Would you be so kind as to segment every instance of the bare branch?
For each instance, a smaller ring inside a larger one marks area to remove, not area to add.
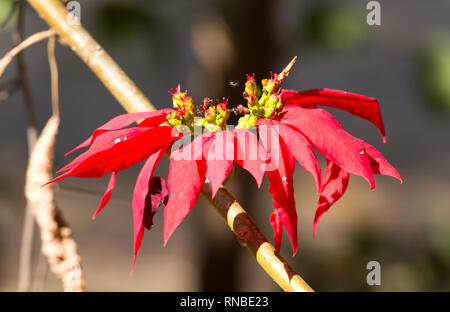
[[[15,47],[5,54],[5,55],[0,61],[0,77],[6,68],[9,64],[14,58],[16,56],[25,49],[34,44],[40,41],[48,38],[55,35],[55,31],[51,29],[39,32],[32,35],[23,41],[19,40],[20,43]]]
[[[30,156],[27,171],[25,188],[25,192],[28,204],[35,218],[40,229],[41,239],[41,249],[43,254],[47,257],[51,271],[59,277],[63,283],[63,287],[65,291],[85,291],[85,283],[83,271],[81,267],[81,258],[78,253],[76,244],[72,236],[71,230],[63,220],[61,215],[55,203],[55,198],[54,187],[44,188],[40,187],[52,178],[54,151],[55,142],[58,131],[59,120],[58,75],[58,71],[55,56],[55,35],[49,38],[47,47],[49,64],[51,79],[51,91],[53,116],[50,118],[35,145],[33,151]]]
[[[51,271],[63,280],[63,287],[65,291],[85,291],[85,283],[81,266],[81,259],[77,252],[77,248],[70,229],[63,220],[54,201],[54,188],[41,189],[40,186],[52,178],[54,146],[59,126],[58,73],[54,51],[55,47],[55,31],[49,30],[34,34],[23,41],[23,1],[18,1],[18,25],[13,37],[17,45],[0,60],[0,75],[15,56],[17,56],[18,76],[18,83],[24,97],[25,103],[28,127],[27,135],[29,151],[29,158],[25,186],[25,194],[27,201],[22,237],[19,271],[19,291],[30,291],[31,281],[32,252],[34,225],[33,215],[40,229],[42,253],[47,257]],[[36,120],[25,72],[25,65],[20,52],[27,47],[45,38],[49,38],[48,47],[48,55],[51,78],[52,110],[53,115],[37,140]]]
[[[48,55],[48,59],[51,77],[51,95],[52,111],[54,116],[59,116],[59,96],[58,69],[56,60],[55,55],[55,36],[49,37],[47,49]]]
[[[58,131],[59,119],[58,115],[53,115],[49,120],[36,143],[29,160],[26,177],[25,192],[28,204],[32,212],[40,229],[42,253],[47,257],[51,271],[59,277],[63,283],[63,289],[66,291],[85,291],[85,282],[81,265],[81,258],[77,251],[77,246],[72,236],[72,231],[63,220],[61,215],[56,206],[53,186],[44,188],[40,188],[43,184],[52,179],[54,146]]]

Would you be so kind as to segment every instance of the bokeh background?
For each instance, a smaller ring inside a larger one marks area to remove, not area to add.
[[[199,104],[203,97],[229,97],[234,106],[242,102],[241,87],[231,88],[227,81],[243,81],[245,73],[256,73],[258,79],[281,70],[295,54],[300,58],[283,87],[301,90],[326,87],[345,90],[375,97],[379,100],[388,136],[387,144],[383,144],[375,127],[364,121],[340,111],[331,110],[348,131],[376,146],[399,171],[405,181],[402,185],[390,177],[377,177],[377,187],[371,192],[363,178],[352,176],[347,192],[322,219],[315,239],[311,233],[317,197],[312,177],[298,167],[295,174],[296,199],[299,216],[299,252],[294,258],[285,235],[281,253],[316,291],[450,291],[450,1],[438,0],[381,1],[381,26],[369,26],[366,22],[366,1],[271,0],[111,1],[81,1],[81,22],[123,68],[158,108],[172,105],[168,91],[179,83],[190,91]],[[71,178],[59,183],[58,204],[73,230],[83,262],[89,291],[198,291],[202,290],[273,291],[280,290],[256,263],[250,253],[239,245],[228,227],[202,197],[164,249],[162,237],[162,213],[158,213],[152,231],[146,231],[134,275],[129,277],[132,260],[132,226],[131,203],[132,190],[140,165],[118,174],[118,183],[109,205],[93,223],[91,219],[107,183],[106,179],[85,179]],[[24,108],[20,94],[15,93],[5,100],[8,89],[0,89],[0,265],[0,291],[14,291],[17,287],[18,261],[25,202],[23,188],[27,157]],[[64,153],[85,139],[96,127],[124,111],[86,66],[67,47],[57,46],[57,57],[60,73],[60,92],[62,120],[56,148],[55,166],[59,168],[70,160]],[[228,186],[268,237],[273,238],[268,218],[271,212],[271,200],[266,179],[260,191],[246,173],[238,170]],[[25,58],[40,129],[50,115],[50,84],[45,42],[26,49]],[[39,251],[39,238],[36,232],[34,253],[33,291],[61,291],[60,282],[52,275]],[[381,286],[368,286],[366,264],[373,260],[381,263]],[[26,7],[26,35],[47,27],[31,8]],[[0,33],[0,56],[12,48],[10,26]],[[6,16],[12,0],[0,0],[0,21]],[[0,81],[15,78],[15,67],[11,65]],[[167,159],[158,167],[158,173],[165,177],[168,167]]]

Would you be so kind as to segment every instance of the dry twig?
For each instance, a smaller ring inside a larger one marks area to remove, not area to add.
[[[41,190],[40,186],[51,179],[54,148],[55,141],[58,130],[59,118],[58,91],[58,72],[54,53],[55,45],[55,31],[51,29],[34,34],[23,41],[23,2],[18,0],[18,25],[14,35],[16,46],[5,55],[0,61],[0,77],[9,63],[17,56],[18,76],[17,83],[22,93],[25,102],[27,121],[27,138],[29,153],[29,159],[25,187],[25,192],[27,203],[22,236],[21,251],[19,269],[19,291],[26,291],[30,289],[31,282],[32,248],[34,227],[33,215],[41,229],[42,253],[48,258],[50,269],[62,279],[64,291],[84,291],[85,285],[80,256],[78,255],[76,245],[71,235],[71,230],[62,219],[54,201],[54,190],[50,187]],[[26,78],[24,61],[20,53],[29,46],[49,37],[48,48],[48,53],[51,76],[52,104],[53,115],[49,120],[38,140],[37,137],[36,118],[34,113],[31,96]]]
[[[48,45],[48,57],[51,76],[51,82],[52,104],[53,115],[49,120],[37,141],[29,160],[26,179],[25,192],[28,204],[35,218],[40,229],[41,239],[41,249],[43,254],[47,257],[51,271],[59,277],[63,283],[63,287],[65,291],[85,291],[85,282],[81,265],[81,259],[77,251],[77,247],[72,235],[72,231],[64,222],[56,206],[54,196],[54,187],[40,188],[43,184],[52,179],[54,148],[56,138],[58,131],[59,120],[58,91],[58,74],[57,65],[55,57],[55,36],[49,38]]]
[[[55,36],[49,37],[47,48],[49,66],[51,79],[51,96],[52,110],[53,116],[60,116],[59,109],[59,77],[56,59],[55,56]]]
[[[42,252],[48,259],[51,271],[59,277],[63,283],[63,289],[66,291],[85,291],[85,285],[83,273],[81,267],[81,259],[77,251],[77,247],[72,235],[71,229],[66,225],[57,209],[54,199],[54,190],[53,186],[41,188],[44,183],[52,179],[54,145],[56,137],[58,131],[59,119],[58,115],[53,115],[49,120],[36,143],[29,160],[29,164],[27,170],[25,192],[28,204],[33,214],[40,229]]]
[[[6,68],[9,64],[20,52],[34,44],[40,41],[48,38],[55,35],[55,31],[51,29],[39,32],[34,34],[30,36],[26,39],[22,41],[16,46],[8,52],[5,55],[0,61],[0,77]]]

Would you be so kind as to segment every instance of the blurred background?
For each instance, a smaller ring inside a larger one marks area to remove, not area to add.
[[[352,176],[347,192],[321,220],[317,236],[313,238],[312,227],[317,195],[312,177],[299,167],[295,174],[296,201],[299,218],[299,251],[294,258],[285,233],[281,254],[316,291],[450,291],[450,1],[438,0],[381,1],[381,25],[370,26],[366,23],[367,1],[283,0],[99,1],[79,0],[81,7],[81,22],[129,75],[158,108],[171,106],[171,97],[166,91],[181,83],[182,89],[188,89],[198,104],[206,96],[213,98],[229,97],[233,106],[242,103],[242,87],[245,73],[256,73],[259,79],[267,76],[270,71],[279,72],[295,54],[300,58],[283,86],[292,89],[334,88],[376,97],[379,101],[387,132],[387,143],[383,144],[375,127],[367,122],[340,111],[330,110],[349,132],[377,147],[405,179],[402,185],[390,177],[377,177],[377,187],[371,192],[363,178]],[[91,218],[106,187],[107,180],[70,178],[58,184],[57,202],[74,233],[82,259],[89,291],[276,291],[280,290],[258,265],[249,252],[238,244],[234,235],[215,211],[201,198],[164,249],[162,235],[162,213],[157,213],[153,231],[146,231],[133,277],[129,277],[132,261],[132,231],[131,199],[134,182],[141,164],[118,174],[118,183],[109,205],[94,222]],[[5,82],[15,77],[15,66],[10,66],[0,82],[0,291],[15,291],[17,287],[19,251],[25,203],[23,189],[27,158],[24,106],[19,93],[9,94]],[[64,153],[85,139],[95,128],[124,111],[99,81],[69,48],[58,45],[56,50],[60,74],[60,95],[62,120],[56,148],[55,168],[60,168],[74,157],[63,158]],[[228,187],[271,241],[273,234],[269,222],[272,206],[266,179],[259,191],[247,173],[237,170]],[[26,49],[25,58],[40,130],[50,115],[50,84],[45,41]],[[33,291],[60,291],[61,283],[49,272],[46,260],[39,253],[39,236],[36,231],[33,259]],[[46,25],[28,5],[25,16],[25,35],[46,29]],[[366,264],[373,259],[381,264],[381,286],[368,286]],[[0,35],[0,57],[13,47],[10,32],[14,24],[14,17]],[[8,15],[12,0],[0,0],[0,22]],[[169,162],[165,158],[157,170],[159,175],[166,177]],[[232,88],[228,81],[240,81],[240,87]]]

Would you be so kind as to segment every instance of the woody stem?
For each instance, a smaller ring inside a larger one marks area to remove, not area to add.
[[[67,44],[85,63],[96,75],[128,113],[156,110],[152,104],[106,52],[90,35],[82,26],[70,22],[74,20],[68,17],[69,13],[59,0],[27,0],[38,13],[57,33],[61,42]],[[227,221],[230,228],[236,235],[239,242],[249,249],[260,265],[284,291],[313,291],[299,275],[275,252],[274,248],[268,241],[246,212],[228,191],[223,186],[212,200],[210,187],[208,182],[202,192],[214,207]]]

